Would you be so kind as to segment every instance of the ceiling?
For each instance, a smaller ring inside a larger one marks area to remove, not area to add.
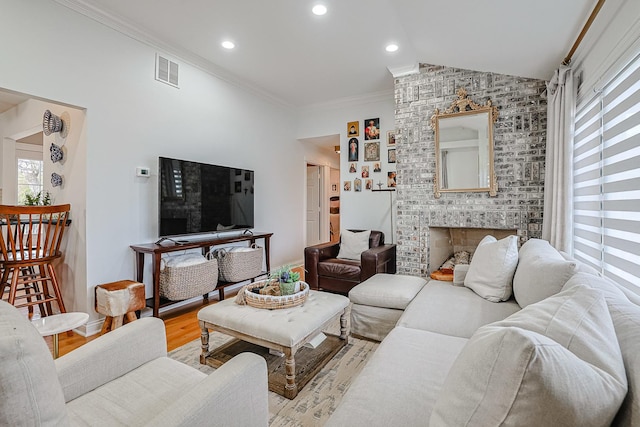
[[[413,69],[420,63],[440,65],[548,80],[566,55],[598,0],[455,0],[272,0],[268,1],[170,0],[54,0],[66,6],[157,47],[159,51],[204,68],[226,80],[248,87],[286,105],[298,108],[390,93],[394,89],[392,72],[396,74]],[[29,98],[19,94],[0,91],[0,113]],[[319,3],[326,5],[329,12],[323,16],[314,16],[310,7]],[[219,45],[223,39],[233,40],[237,47],[230,52]],[[383,48],[391,42],[396,43],[400,49],[392,54]]]
[[[183,60],[205,67],[219,76],[251,88],[292,107],[302,107],[391,92],[393,88],[392,72],[414,68],[419,62],[548,80],[570,49],[597,0],[455,0],[269,0],[237,1],[201,0],[55,0],[60,3],[161,48]],[[311,8],[318,3],[326,5],[329,12],[323,16],[312,15]],[[231,39],[237,47],[229,52],[219,45],[225,39]],[[384,48],[390,42],[396,43],[400,50],[388,54]]]

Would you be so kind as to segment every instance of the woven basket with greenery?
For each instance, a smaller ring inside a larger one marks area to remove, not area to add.
[[[289,308],[301,305],[307,300],[309,293],[309,285],[305,282],[300,281],[300,291],[290,295],[281,296],[279,295],[267,295],[256,293],[253,290],[263,288],[270,283],[267,281],[261,281],[246,286],[242,289],[244,302],[248,305],[256,308],[271,309],[280,309]]]
[[[218,261],[214,258],[202,263],[183,267],[166,267],[160,273],[160,296],[171,301],[178,301],[204,295],[216,289],[218,280]]]

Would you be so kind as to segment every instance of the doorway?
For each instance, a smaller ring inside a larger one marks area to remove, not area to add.
[[[307,231],[306,246],[312,246],[320,243],[324,240],[321,238],[321,196],[321,179],[322,171],[320,166],[307,164],[306,172],[307,174],[307,184],[306,217]]]

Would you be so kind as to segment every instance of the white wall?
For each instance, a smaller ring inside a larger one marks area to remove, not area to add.
[[[372,229],[384,231],[387,243],[392,241],[391,224],[391,206],[388,192],[372,192],[364,189],[364,180],[360,175],[362,165],[370,165],[370,178],[374,179],[374,188],[379,188],[375,184],[380,180],[383,184],[382,188],[386,188],[387,172],[396,170],[395,164],[387,164],[387,150],[386,141],[387,131],[394,130],[395,108],[393,93],[389,93],[367,99],[346,101],[342,103],[306,108],[300,112],[298,123],[298,138],[318,137],[328,135],[339,134],[341,147],[340,164],[340,176],[341,184],[347,180],[353,181],[357,176],[362,180],[363,192],[341,191],[340,210],[340,229]],[[380,151],[382,172],[373,174],[373,162],[364,162],[364,119],[380,118]],[[360,121],[358,172],[349,174],[347,123],[353,121]],[[395,211],[395,191],[392,194]]]
[[[156,49],[132,39],[50,0],[0,0],[0,39],[5,40],[0,51],[3,71],[0,75],[0,87],[86,108],[86,212],[74,212],[74,218],[86,219],[86,246],[87,268],[84,287],[90,290],[97,284],[134,277],[134,256],[128,245],[157,240],[157,156],[174,157],[256,170],[256,230],[275,232],[272,241],[272,262],[274,266],[302,259],[303,240],[303,199],[296,197],[287,198],[287,203],[276,202],[285,194],[304,194],[303,168],[281,167],[287,163],[302,164],[303,151],[295,137],[294,115],[290,110],[223,81],[180,60],[180,90],[158,82],[153,79]],[[89,312],[94,319],[98,317],[93,310],[93,292],[87,292],[85,301],[78,301],[74,308]],[[152,178],[135,177],[136,166],[150,167]],[[150,282],[150,270],[147,266],[145,281]]]

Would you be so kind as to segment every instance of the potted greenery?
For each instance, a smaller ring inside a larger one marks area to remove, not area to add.
[[[51,195],[49,191],[41,191],[34,195],[30,190],[25,193],[24,198],[25,198],[24,205],[29,206],[46,206],[51,205]]]
[[[286,265],[272,272],[270,275],[271,280],[279,282],[281,296],[290,295],[294,294],[296,291],[296,286],[300,280],[300,273],[296,272],[292,270],[290,265]]]

